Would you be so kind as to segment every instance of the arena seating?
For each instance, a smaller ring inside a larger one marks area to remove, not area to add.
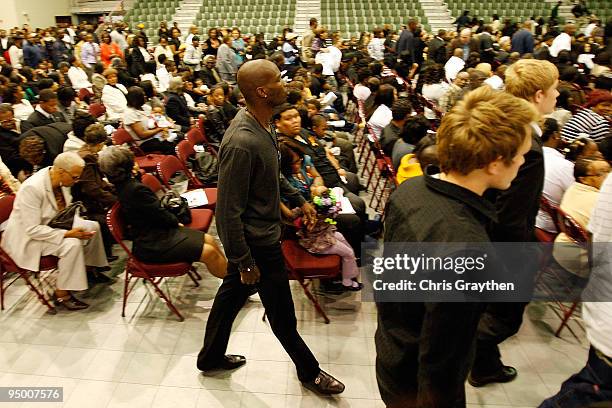
[[[408,18],[413,17],[417,17],[420,23],[429,31],[429,25],[427,19],[418,1],[414,0],[410,0],[406,2],[398,2],[390,0],[384,0],[373,2],[362,0],[321,0],[321,24],[333,31],[338,30],[347,36],[354,36],[359,37],[360,33],[364,31],[371,32],[374,27],[381,27],[385,24],[390,24],[397,30],[407,23]]]
[[[280,34],[285,26],[293,26],[295,18],[296,0],[220,0],[216,1],[205,1],[196,16],[195,21],[204,35],[210,27],[239,27],[243,33],[265,33],[268,38]]]
[[[171,22],[176,10],[180,5],[180,0],[142,0],[134,3],[134,7],[125,14],[124,19],[130,27],[134,27],[140,23],[145,23],[145,31],[150,40],[157,42],[157,32],[161,21]]]
[[[470,10],[470,16],[482,18],[487,22],[491,21],[492,14],[498,14],[501,19],[509,18],[516,22],[524,21],[532,16],[548,18],[550,15],[552,7],[555,3],[545,2],[536,2],[528,0],[513,0],[508,2],[498,3],[473,0],[446,0],[450,13],[454,17],[458,17],[465,10]]]
[[[604,24],[608,19],[612,17],[612,9],[610,6],[610,0],[591,0],[586,2],[587,6],[589,12],[598,16]]]

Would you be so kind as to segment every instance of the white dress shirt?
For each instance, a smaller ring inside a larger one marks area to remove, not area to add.
[[[86,72],[82,68],[74,66],[71,66],[68,71],[68,76],[74,89],[78,91],[83,88],[89,89],[91,92],[92,88],[92,85],[87,76]]]
[[[376,109],[370,118],[368,123],[370,127],[375,135],[377,139],[380,139],[383,129],[390,123],[393,118],[391,109],[383,104]]]
[[[571,51],[571,37],[566,33],[561,33],[554,39],[552,44],[549,49],[550,55],[556,58],[560,51],[564,50]]]
[[[102,93],[102,102],[106,108],[108,119],[113,120],[121,119],[124,112],[127,108],[127,98],[126,100],[127,89],[121,84],[116,84],[114,87],[108,84],[104,86]]]
[[[455,56],[451,56],[444,66],[446,77],[448,82],[452,82],[456,78],[458,73],[465,67],[465,61],[461,58]]]
[[[484,83],[488,84],[492,89],[497,90],[502,90],[504,87],[504,82],[499,76],[495,75],[493,75],[485,80]]]
[[[566,159],[560,152],[555,149],[548,147],[543,147],[545,174],[544,185],[542,195],[552,203],[556,205],[560,203],[564,193],[575,181],[573,174],[574,168],[574,164]],[[552,220],[548,214],[540,210],[536,219],[536,227],[552,233],[556,232],[554,224]]]
[[[596,205],[591,216],[588,229],[593,235],[593,267],[590,279],[583,296],[582,315],[586,324],[587,338],[593,346],[607,356],[612,358],[612,302],[610,302],[612,290],[612,264],[611,260],[612,252],[607,249],[612,241],[612,177],[608,176],[600,190]],[[607,300],[598,302],[591,302],[594,300]]]

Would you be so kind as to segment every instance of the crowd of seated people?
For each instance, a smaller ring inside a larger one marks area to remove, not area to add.
[[[287,92],[287,102],[276,111],[272,120],[278,140],[282,176],[308,201],[334,190],[350,204],[335,219],[336,227],[318,236],[301,235],[301,244],[312,253],[337,253],[343,257],[344,272],[337,286],[346,291],[361,290],[355,267],[361,263],[361,245],[369,228],[364,189],[355,152],[357,134],[388,160],[394,189],[403,181],[426,174],[427,166],[438,164],[435,131],[448,113],[473,90],[486,86],[500,91],[513,81],[517,61],[545,61],[556,70],[560,81],[553,80],[558,99],[543,90],[531,94],[511,93],[538,106],[546,105],[540,125],[532,124],[543,146],[543,196],[564,210],[586,229],[609,167],[608,158],[599,146],[609,142],[612,115],[610,29],[595,21],[587,34],[578,32],[573,22],[560,27],[553,18],[547,23],[521,22],[521,26],[463,18],[456,32],[425,33],[412,18],[400,32],[386,25],[358,38],[345,39],[313,21],[300,42],[290,29],[266,44],[262,35],[243,34],[238,28],[210,28],[205,38],[194,25],[183,35],[177,27],[160,26],[159,37],[151,47],[143,31],[130,30],[124,22],[97,27],[83,22],[76,27],[25,29],[0,30],[0,48],[0,190],[16,193],[15,207],[4,232],[2,246],[22,268],[36,270],[39,255],[58,255],[60,262],[54,301],[72,311],[88,307],[72,293],[86,290],[89,285],[111,281],[103,272],[114,259],[113,240],[105,223],[105,213],[117,202],[130,222],[135,256],[150,262],[204,262],[213,275],[223,278],[227,261],[211,235],[182,226],[174,215],[163,209],[153,191],[139,182],[134,153],[177,154],[177,145],[196,126],[203,132],[207,143],[215,149],[222,145],[225,132],[244,101],[235,81],[240,65],[266,57],[280,68]],[[84,202],[92,230],[61,230],[45,224],[75,200]],[[581,251],[554,252],[557,263],[585,280]],[[111,137],[121,127],[133,140],[131,148],[112,146]],[[542,212],[534,226],[556,234],[552,220]],[[299,217],[294,208],[283,207],[283,215],[289,222]],[[321,235],[330,246],[320,247]],[[568,242],[561,234],[556,242]]]

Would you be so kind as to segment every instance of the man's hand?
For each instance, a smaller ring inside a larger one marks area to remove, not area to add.
[[[92,238],[94,236],[95,232],[89,232],[79,228],[75,228],[77,229],[72,229],[66,232],[64,236],[66,238],[75,238],[83,240],[88,240]]]
[[[241,282],[246,285],[253,285],[259,282],[260,278],[260,271],[256,264],[253,267],[248,270],[245,270],[240,272],[241,276]]]
[[[303,215],[304,222],[307,227],[308,231],[313,229],[316,223],[317,218],[317,214],[315,208],[308,202],[306,202],[301,208]]]

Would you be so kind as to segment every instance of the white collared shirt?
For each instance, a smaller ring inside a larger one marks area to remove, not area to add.
[[[590,280],[583,297],[582,312],[583,319],[586,324],[587,337],[592,345],[608,357],[612,357],[612,304],[610,295],[612,288],[612,264],[611,260],[612,252],[607,249],[612,241],[612,177],[608,176],[601,187],[594,210],[591,215],[588,229],[593,235],[593,267]],[[607,300],[598,302],[592,300]]]
[[[45,111],[40,105],[38,105],[36,106],[35,111],[39,112],[40,113],[45,117],[49,119],[49,118],[53,118],[51,114]]]
[[[556,58],[560,51],[564,50],[571,51],[571,37],[566,33],[561,33],[554,39],[552,44],[549,49],[550,55]]]
[[[542,195],[552,203],[558,206],[565,192],[575,181],[573,174],[575,164],[565,159],[564,155],[555,149],[548,147],[543,147],[545,174],[544,185]],[[553,221],[546,212],[539,210],[536,220],[536,227],[540,228],[546,231],[554,233],[556,230]]]

